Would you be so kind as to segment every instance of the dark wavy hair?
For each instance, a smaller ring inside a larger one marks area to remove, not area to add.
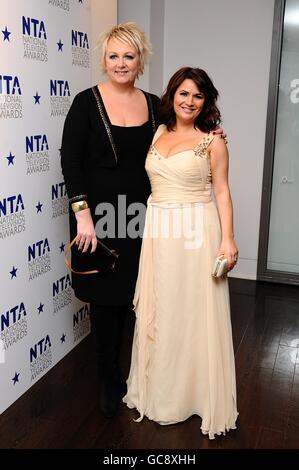
[[[173,130],[176,123],[176,116],[174,110],[173,103],[175,92],[184,80],[189,79],[193,80],[200,92],[204,94],[205,99],[203,108],[194,123],[194,127],[198,128],[203,132],[209,132],[221,123],[221,115],[216,103],[219,94],[212,81],[205,71],[199,68],[183,67],[178,70],[170,79],[166,89],[161,98],[161,102],[160,113],[161,123],[166,125],[168,131]]]

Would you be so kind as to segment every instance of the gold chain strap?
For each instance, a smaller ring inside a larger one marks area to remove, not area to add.
[[[97,86],[93,86],[92,89],[94,95],[96,100],[100,115],[103,122],[109,139],[114,155],[116,163],[118,162],[116,148],[114,142],[110,128],[103,109],[102,106],[101,102],[96,90]]]
[[[150,96],[149,94],[145,92],[146,96],[147,96],[150,109],[152,124],[153,131],[153,135],[155,134],[156,130],[156,125],[155,118],[154,114],[152,101]]]
[[[115,145],[112,134],[110,129],[109,124],[105,115],[101,101],[97,90],[97,86],[93,86],[92,89],[94,96],[96,100],[100,115],[103,122],[110,142],[114,155],[116,163],[118,161],[116,148]],[[152,101],[150,96],[149,94],[145,92],[149,106],[151,117],[153,133],[153,136],[156,130],[156,124]]]

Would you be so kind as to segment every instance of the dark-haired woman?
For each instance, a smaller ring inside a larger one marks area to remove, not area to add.
[[[146,168],[151,184],[151,195],[149,199],[134,304],[136,315],[136,322],[127,395],[122,399],[131,408],[135,407],[140,413],[139,421],[145,416],[163,425],[180,422],[195,414],[202,418],[201,431],[211,439],[235,427],[237,416],[234,356],[231,327],[228,285],[226,278],[214,279],[211,273],[216,256],[224,254],[228,260],[229,268],[233,268],[237,260],[238,252],[233,233],[233,213],[228,180],[228,152],[224,141],[211,131],[220,123],[220,113],[216,104],[218,93],[208,75],[201,69],[185,67],[173,74],[161,102],[161,121],[146,160]],[[212,199],[212,186],[216,202]]]

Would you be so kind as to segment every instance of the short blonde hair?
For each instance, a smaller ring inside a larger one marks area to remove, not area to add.
[[[112,27],[111,29],[102,33],[99,38],[98,45],[101,49],[101,63],[102,71],[105,72],[106,71],[105,62],[105,57],[108,43],[110,39],[116,39],[120,41],[128,43],[136,49],[138,53],[139,57],[139,68],[137,78],[144,73],[144,65],[148,62],[152,49],[152,47],[144,32],[133,22],[127,22],[125,23],[121,23]]]

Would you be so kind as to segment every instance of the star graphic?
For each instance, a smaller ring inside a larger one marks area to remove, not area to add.
[[[66,245],[62,242],[59,248],[60,248],[60,253],[64,252],[65,246]]]
[[[42,208],[43,204],[39,201],[37,205],[36,204],[37,213],[42,212]]]
[[[62,40],[60,38],[58,43],[57,41],[58,49],[58,51],[62,51],[62,48],[64,44],[60,41]]]
[[[10,42],[9,35],[12,33],[7,30],[7,26],[6,25],[5,30],[2,30],[3,35],[4,35],[3,41],[8,40],[6,41]]]
[[[11,278],[12,279],[15,277],[17,277],[16,271],[17,273],[18,268],[15,268],[14,265],[11,271],[10,270]]]
[[[61,344],[65,342],[66,334],[63,333],[62,337],[60,338],[61,342]]]
[[[13,161],[15,157],[15,156],[12,155],[10,151],[10,153],[9,156],[6,157],[8,161],[8,166],[10,165],[14,165],[14,161]]]
[[[37,94],[33,96],[34,100],[35,98],[35,103],[33,104],[40,104],[40,100],[41,96],[39,94],[38,96],[38,92],[35,93]]]
[[[39,314],[43,312],[44,304],[43,305],[40,301],[40,304],[38,308],[37,307],[38,311]]]
[[[18,383],[19,381],[19,377],[20,373],[15,372],[15,374],[13,378],[12,377],[13,385],[15,385],[17,381]]]

